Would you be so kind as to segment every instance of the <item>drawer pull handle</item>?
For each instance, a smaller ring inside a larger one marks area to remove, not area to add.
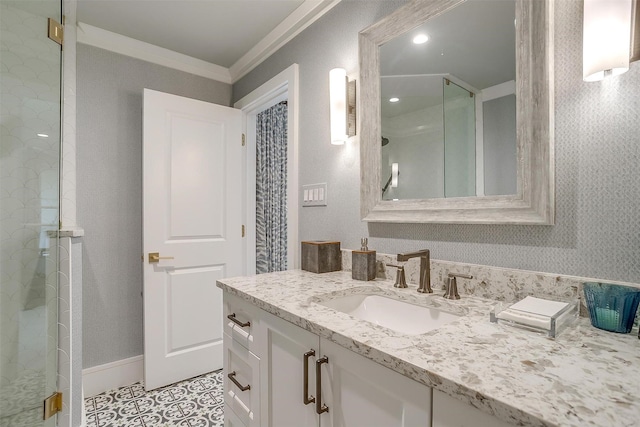
[[[236,372],[234,371],[228,374],[228,378],[242,391],[246,391],[251,389],[249,388],[251,388],[249,384],[245,386],[241,385],[235,378],[236,374]]]
[[[315,351],[312,349],[304,354],[304,368],[303,377],[304,381],[303,394],[303,402],[306,406],[307,404],[315,402],[315,397],[309,396],[308,392],[309,380],[309,359],[311,356],[315,356]]]
[[[236,324],[243,328],[246,327],[248,327],[252,324],[248,321],[246,322],[242,322],[237,319],[235,313],[234,313],[227,315],[227,318]]]
[[[321,369],[321,365],[328,362],[328,356],[324,356],[316,361],[316,397],[317,395],[316,404],[316,413],[321,414],[330,410],[326,405],[322,404],[322,394]]]

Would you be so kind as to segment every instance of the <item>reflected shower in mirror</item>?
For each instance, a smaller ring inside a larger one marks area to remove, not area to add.
[[[515,0],[469,0],[380,46],[380,83],[382,135],[381,184],[383,200],[448,198],[455,197],[507,195],[517,194],[516,86],[515,27]],[[402,172],[396,175],[397,186],[391,185],[393,164]]]

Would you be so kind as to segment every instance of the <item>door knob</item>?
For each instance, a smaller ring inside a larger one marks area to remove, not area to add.
[[[160,252],[150,252],[148,258],[149,263],[157,263],[161,260],[164,259],[174,259],[174,257],[161,257],[159,253]]]

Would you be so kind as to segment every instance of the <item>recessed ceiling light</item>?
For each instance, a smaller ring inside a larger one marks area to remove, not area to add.
[[[38,133],[37,136],[43,138],[48,138],[49,136],[49,135],[41,133]]]
[[[428,35],[424,34],[419,34],[413,38],[413,43],[416,44],[421,44],[426,43],[429,39]]]
[[[389,102],[394,103],[398,102],[399,100],[399,98],[395,97],[393,97],[389,99]]]

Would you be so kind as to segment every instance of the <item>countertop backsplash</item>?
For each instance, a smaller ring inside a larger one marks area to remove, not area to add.
[[[504,302],[516,302],[528,295],[555,300],[567,301],[576,298],[580,299],[581,305],[580,316],[589,316],[583,299],[582,282],[604,282],[639,288],[640,284],[612,281],[607,280],[504,268],[439,260],[431,258],[431,285],[435,292],[443,292],[445,280],[448,273],[452,272],[472,275],[472,279],[458,279],[458,291],[462,294],[471,295]],[[398,263],[396,254],[377,253],[377,277],[395,281],[396,269],[385,264],[404,264],[407,283],[417,284],[419,279],[420,258],[413,258],[404,263]],[[342,270],[351,271],[351,250],[342,248]]]

